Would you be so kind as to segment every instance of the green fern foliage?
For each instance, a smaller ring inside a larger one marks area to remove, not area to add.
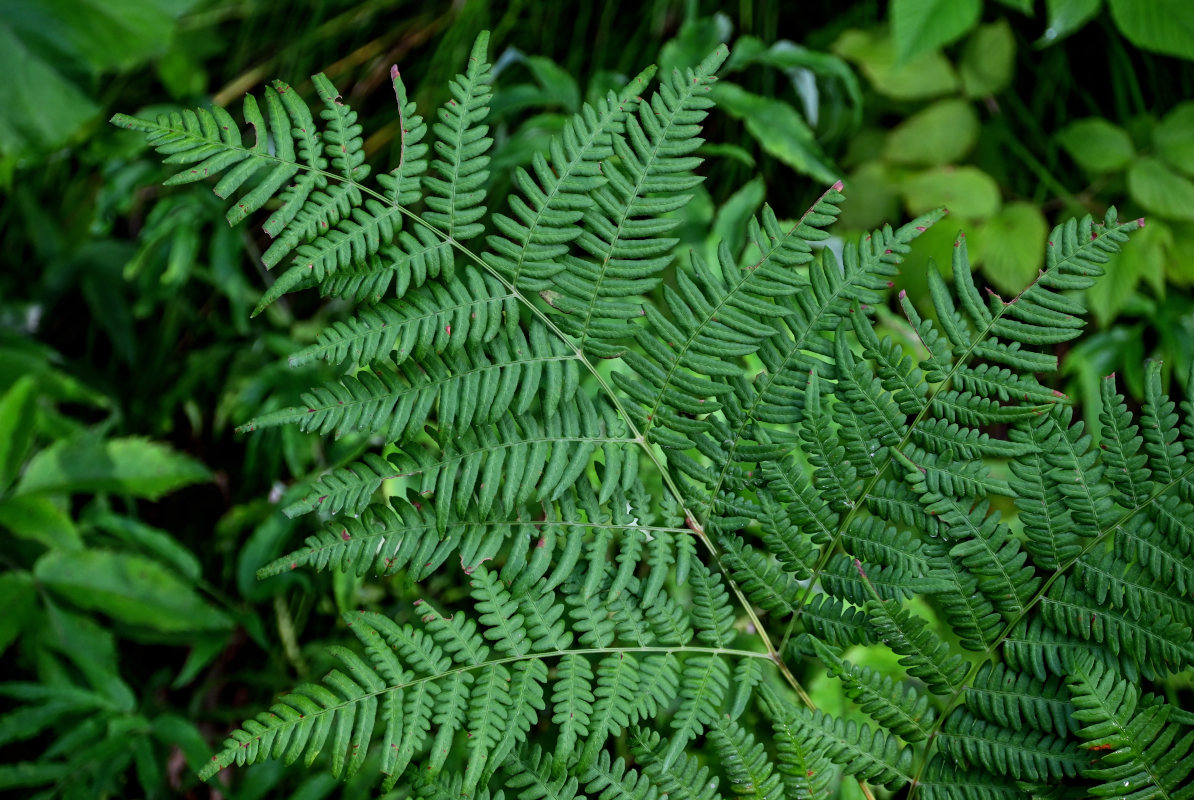
[[[242,429],[288,424],[319,435],[368,437],[371,452],[312,477],[285,513],[317,516],[305,545],[264,568],[262,578],[302,568],[397,579],[419,602],[348,612],[342,622],[357,642],[331,651],[337,666],[234,729],[202,775],[280,757],[350,776],[365,771],[405,797],[834,798],[854,783],[870,798],[1193,797],[1194,719],[1172,699],[1194,662],[1194,393],[1168,398],[1159,365],[1150,366],[1139,410],[1103,382],[1101,439],[1095,440],[1051,381],[1064,345],[1082,333],[1083,293],[1142,221],[1074,220],[1053,229],[1040,275],[1013,298],[979,287],[961,234],[948,269],[929,267],[927,304],[892,290],[903,255],[944,210],[843,243],[828,232],[849,192],[839,182],[796,219],[766,205],[744,225],[744,245],[678,256],[677,214],[700,180],[702,130],[724,48],[692,69],[655,78],[653,68],[579,109],[545,148],[513,171],[509,197],[491,197],[489,104],[495,89],[484,34],[428,126],[395,68],[391,73],[400,132],[398,165],[374,175],[364,154],[363,125],[326,78],[316,75],[317,116],[282,82],[244,100],[242,127],[222,108],[112,121],[142,133],[175,169],[171,184],[214,178],[231,223],[264,216],[265,265],[280,270],[261,303],[308,288],[356,305],[290,360],[328,362],[336,376]]]

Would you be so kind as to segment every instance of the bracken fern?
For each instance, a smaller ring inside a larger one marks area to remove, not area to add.
[[[1138,222],[1075,220],[1053,230],[1043,271],[1012,299],[976,289],[963,235],[956,240],[950,277],[930,266],[931,320],[899,293],[913,346],[885,336],[874,317],[912,240],[944,212],[865,236],[840,251],[819,248],[844,196],[835,184],[796,222],[783,222],[768,206],[748,224],[745,250],[675,261],[677,210],[691,198],[709,90],[726,50],[648,90],[653,70],[584,108],[515,177],[503,212],[488,211],[490,69],[483,34],[430,129],[392,71],[402,135],[399,165],[371,180],[356,116],[324,76],[316,76],[321,123],[284,83],[244,100],[248,137],[222,108],[112,122],[145,133],[184,183],[216,176],[232,223],[266,212],[266,266],[285,266],[261,303],[305,287],[358,302],[357,316],[329,327],[291,361],[327,360],[344,371],[291,408],[254,419],[244,429],[291,423],[321,434],[368,433],[385,443],[380,452],[318,477],[287,514],[318,512],[325,524],[301,549],[262,570],[264,576],[304,567],[457,579],[469,595],[444,607],[428,588],[414,609],[346,614],[360,647],[333,649],[340,666],[317,683],[302,685],[232,732],[203,774],[273,758],[326,762],[339,777],[374,769],[386,790],[401,786],[423,797],[833,797],[845,780],[923,798],[1063,796],[1194,797],[1194,716],[1137,685],[1160,682],[1194,665],[1194,462],[1194,410],[1186,399],[1183,424],[1153,365],[1138,417],[1105,381],[1102,443],[1092,441],[1066,399],[1036,377],[1056,370],[1055,347],[1081,334],[1082,294]],[[819,663],[854,704],[842,717],[816,707],[799,679]],[[890,651],[901,668],[893,675],[856,663],[869,647]]]

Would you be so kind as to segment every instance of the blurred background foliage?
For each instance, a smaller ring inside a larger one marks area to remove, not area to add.
[[[290,296],[254,321],[247,316],[271,277],[259,266],[264,234],[225,226],[220,201],[203,191],[162,189],[162,170],[136,138],[105,125],[111,113],[233,102],[271,77],[282,77],[309,95],[303,76],[324,70],[367,122],[367,151],[381,165],[390,160],[397,125],[387,80],[396,63],[423,109],[439,104],[478,30],[491,29],[496,62],[494,196],[580,105],[656,60],[665,70],[694,63],[723,41],[733,48],[707,134],[705,183],[684,210],[680,256],[725,242],[741,253],[745,219],[767,198],[781,217],[793,217],[840,175],[850,198],[836,233],[844,237],[945,203],[953,215],[919,240],[900,283],[928,311],[922,267],[930,257],[947,266],[960,227],[993,292],[1012,296],[1037,274],[1051,225],[1116,204],[1122,216],[1149,219],[1089,297],[1094,322],[1087,336],[1063,350],[1058,388],[1098,400],[1097,378],[1115,370],[1138,397],[1146,358],[1160,358],[1174,380],[1186,379],[1194,353],[1194,7],[1185,0],[915,0],[824,2],[658,0],[592,3],[375,0],[0,0],[0,254],[0,542],[0,664],[0,791],[45,798],[216,796],[367,797],[371,789],[263,766],[215,789],[199,785],[193,775],[229,724],[299,679],[321,674],[343,608],[409,601],[410,586],[297,574],[258,583],[253,573],[304,534],[276,510],[299,476],[350,460],[369,444],[349,437],[330,445],[288,429],[235,437],[232,428],[254,414],[288,404],[310,377],[286,366],[286,357],[345,308],[306,295]],[[838,710],[844,701],[831,680],[806,676],[822,708]],[[909,334],[896,313],[880,309],[895,335]]]

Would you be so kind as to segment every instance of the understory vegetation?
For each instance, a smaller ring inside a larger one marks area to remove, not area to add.
[[[0,61],[17,58],[0,112],[1,245],[14,266],[0,274],[0,522],[4,532],[0,788],[26,796],[425,797],[1193,797],[1194,527],[1194,261],[1194,13],[1182,3],[911,2],[841,4],[742,4],[733,12],[694,2],[585,5],[334,3],[284,16],[272,4],[125,0],[109,9],[0,11]]]

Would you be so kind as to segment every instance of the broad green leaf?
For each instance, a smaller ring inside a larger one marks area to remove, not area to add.
[[[966,219],[981,219],[991,216],[1000,209],[1000,194],[998,184],[986,173],[973,166],[940,167],[919,173],[905,180],[902,187],[905,203],[910,214],[917,215],[943,205],[953,214]]]
[[[721,44],[728,41],[733,31],[733,24],[729,17],[722,13],[717,13],[710,17],[685,19],[675,37],[663,45],[658,60],[661,75],[670,74],[672,69],[694,67]]]
[[[1153,141],[1159,155],[1171,164],[1186,173],[1194,176],[1194,101],[1188,101],[1178,105],[1163,118],[1153,131]]]
[[[1106,274],[1087,291],[1087,301],[1100,325],[1105,326],[1111,323],[1132,297],[1142,279],[1148,281],[1160,295],[1164,287],[1164,270],[1173,248],[1173,235],[1169,227],[1159,220],[1150,220],[1145,227],[1133,235],[1123,247],[1122,251],[1111,259],[1104,267]]]
[[[0,527],[6,528],[13,534],[26,540],[39,542],[48,549],[78,549],[82,547],[82,542],[73,520],[67,510],[63,508],[62,498],[33,495],[9,497],[0,504]]]
[[[71,765],[64,763],[49,763],[21,762],[0,765],[0,790],[6,791],[21,788],[29,788],[57,782],[66,778],[71,772]]]
[[[164,713],[153,718],[152,725],[153,736],[168,746],[177,747],[184,757],[190,770],[197,772],[210,759],[211,749],[194,723],[182,716],[172,713]]]
[[[862,164],[846,177],[844,183],[846,199],[843,205],[839,223],[847,230],[871,230],[895,218],[899,211],[899,199],[896,187],[886,165],[879,161],[870,161]]]
[[[54,365],[61,362],[60,356],[52,349],[32,340],[20,339],[4,343],[0,348],[0,388],[7,390],[24,376],[35,377],[40,392],[52,400],[84,404],[104,409],[111,408],[111,402],[109,398],[57,369]]]
[[[168,533],[131,518],[109,513],[105,513],[95,518],[86,520],[91,524],[125,543],[132,548],[142,551],[174,569],[181,577],[194,581],[201,577],[201,565],[195,555]]]
[[[576,112],[581,104],[580,91],[575,79],[550,59],[542,56],[532,56],[526,58],[525,62],[535,79],[542,88],[544,97],[540,102],[558,103],[570,112]]]
[[[153,56],[165,52],[173,36],[174,20],[194,4],[194,0],[0,0],[0,71],[6,77],[0,84],[0,153],[23,155],[45,152],[67,143],[80,127],[100,111],[92,101],[94,91],[88,79],[110,69],[127,69]]]
[[[1131,43],[1143,49],[1194,61],[1194,4],[1186,0],[1108,0],[1112,16],[1118,28]]]
[[[890,36],[848,28],[833,45],[833,51],[838,55],[857,64],[878,93],[899,100],[919,100],[951,93],[959,88],[959,80],[948,60],[938,52],[931,52],[897,65],[895,57],[895,47]]]
[[[971,237],[971,247],[976,260],[983,265],[983,272],[1006,299],[1023,290],[1037,275],[1044,262],[1044,255],[1049,228],[1046,220],[1034,204],[1023,202],[1014,202],[1006,205]]]
[[[959,39],[977,23],[981,9],[981,0],[892,0],[889,10],[892,31],[896,46],[897,60],[902,63],[922,54],[936,50]]]
[[[829,165],[809,126],[796,110],[786,102],[753,94],[732,83],[720,80],[713,88],[711,96],[722,110],[744,122],[748,131],[760,144],[765,151],[802,174],[808,175],[821,182],[831,183],[837,180],[837,175]]]
[[[1034,0],[999,0],[1000,3],[1016,10],[1028,16],[1033,16]]]
[[[6,489],[15,478],[33,439],[35,428],[34,424],[37,395],[35,378],[29,374],[18,380],[0,399],[0,492]]]
[[[850,102],[855,124],[860,124],[863,99],[858,76],[843,59],[836,55],[809,49],[788,40],[780,40],[766,49],[760,40],[752,36],[741,36],[736,40],[734,49],[725,67],[727,73],[754,63],[764,64],[783,70],[788,76],[795,90],[805,103],[805,112],[812,124],[816,125],[818,109],[816,84],[810,81],[813,87],[811,91],[801,88],[806,85],[803,79],[810,74],[838,81],[845,90]]]
[[[712,235],[706,243],[706,258],[708,263],[716,264],[716,254],[719,242],[724,241],[734,255],[739,252],[745,239],[748,221],[758,210],[764,200],[765,192],[765,185],[762,177],[755,177],[736,192],[718,209],[713,225]]]
[[[36,604],[36,591],[31,573],[15,570],[0,574],[0,608],[3,612],[0,616],[0,655],[14,641],[30,618],[34,615]]]
[[[1132,197],[1149,212],[1179,220],[1194,221],[1194,183],[1178,175],[1159,158],[1148,156],[1134,162],[1128,172],[1128,189]]]
[[[982,97],[997,94],[1007,87],[1013,77],[1015,56],[1015,38],[1010,25],[1005,18],[992,24],[980,26],[968,40],[959,67],[964,92],[969,97]]]
[[[938,166],[961,160],[971,151],[978,137],[979,121],[970,103],[960,99],[945,99],[937,102],[906,119],[889,134],[886,140],[883,153],[884,158],[892,163],[920,166]]]
[[[55,443],[32,458],[16,490],[17,494],[96,492],[106,491],[153,499],[186,485],[209,480],[211,475],[202,464],[164,444],[139,438],[103,440],[92,434],[85,435]]]
[[[44,592],[45,600],[45,611],[48,623],[42,630],[44,640],[51,647],[69,658],[78,668],[89,685],[108,698],[115,709],[129,714],[136,707],[136,696],[120,676],[116,647],[116,639],[109,624],[102,625],[89,615],[81,615],[60,607],[56,598]]]
[[[1166,265],[1166,279],[1181,286],[1194,286],[1194,259],[1186,258],[1170,259]],[[1194,253],[1194,223],[1174,223],[1170,226],[1174,239],[1174,251],[1180,253]]]
[[[1098,116],[1074,121],[1057,134],[1058,141],[1076,163],[1089,172],[1108,172],[1124,168],[1134,158],[1135,152],[1130,136],[1123,129]]]
[[[1046,45],[1051,44],[1075,32],[1085,25],[1099,10],[1102,0],[1046,0],[1046,28],[1039,43]]]
[[[34,574],[38,581],[59,596],[82,608],[103,613],[123,623],[150,628],[161,633],[174,634],[199,631],[229,629],[233,624],[226,615],[203,600],[190,584],[157,562],[139,555],[99,550],[85,550],[72,552],[55,551],[46,554],[35,564]]]
[[[0,82],[0,153],[19,157],[60,147],[69,140],[81,126],[98,113],[99,109],[86,94],[65,78],[52,66],[31,52],[24,41],[5,25],[0,24],[0,71],[6,78]]]

